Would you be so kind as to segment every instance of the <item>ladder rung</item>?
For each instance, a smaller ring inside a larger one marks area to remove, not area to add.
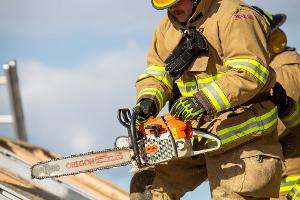
[[[12,115],[0,115],[0,124],[3,123],[12,123],[13,122],[13,118]]]
[[[7,82],[6,76],[0,76],[0,86],[2,84],[6,84]]]

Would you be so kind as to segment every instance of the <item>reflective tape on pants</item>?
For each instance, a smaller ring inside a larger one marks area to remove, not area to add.
[[[217,131],[216,134],[220,137],[222,144],[227,144],[234,141],[251,134],[253,134],[259,131],[264,131],[270,128],[276,124],[278,120],[277,113],[277,109],[275,106],[273,109],[263,115],[251,118],[240,124],[239,124]],[[215,144],[216,143],[210,141],[208,144],[210,146],[214,146]]]

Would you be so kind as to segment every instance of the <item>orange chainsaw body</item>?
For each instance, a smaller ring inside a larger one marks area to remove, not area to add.
[[[172,135],[175,141],[176,140],[186,138],[190,138],[193,134],[191,125],[190,124],[178,119],[170,114],[169,113],[158,117],[150,119],[146,122],[140,125],[138,125],[137,129],[138,129],[140,133],[142,133],[146,135],[153,134],[155,130],[151,128],[147,128],[147,127],[151,127],[151,125],[160,125],[161,127],[157,129],[158,135],[160,135],[169,131]]]

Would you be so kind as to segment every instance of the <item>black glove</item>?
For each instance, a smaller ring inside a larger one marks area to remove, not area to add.
[[[185,121],[189,121],[195,117],[205,112],[205,110],[203,106],[200,102],[196,97],[192,96],[193,97],[182,97],[175,102],[171,109],[170,114],[176,116],[176,117],[184,120]]]
[[[208,52],[208,45],[203,35],[195,29],[191,29],[190,32],[189,36],[186,38],[188,39],[187,43],[184,43],[178,46],[173,52],[166,60],[165,63],[167,64],[166,69],[169,73],[175,80],[179,78],[187,67],[201,54],[207,54]]]
[[[182,43],[178,45],[174,50],[167,58],[165,61],[166,64],[168,65],[173,62],[174,62],[174,60],[180,56],[188,47],[188,44],[186,43]]]
[[[133,109],[136,114],[136,119],[139,124],[146,122],[150,117],[156,115],[157,113],[156,105],[154,101],[155,100],[147,99],[143,99],[137,103],[134,107]]]
[[[288,108],[290,103],[290,99],[287,95],[285,90],[279,82],[276,82],[275,86],[272,88],[271,93],[270,99],[278,108],[278,113],[279,115],[285,112],[287,108]]]

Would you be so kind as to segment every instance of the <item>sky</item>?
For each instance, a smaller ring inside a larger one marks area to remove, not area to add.
[[[146,56],[155,26],[166,12],[153,9],[149,0],[140,1],[136,0],[129,1],[119,0],[115,1],[93,0],[25,0],[0,0],[0,64],[6,63],[11,59],[16,59],[26,126],[29,142],[64,156],[96,150],[106,149],[113,147],[114,139],[118,136],[127,134],[126,129],[120,125],[117,119],[117,109],[122,108],[131,108],[135,103],[135,89],[134,84],[137,77],[146,66]],[[300,48],[300,30],[298,12],[300,5],[300,0],[275,0],[269,1],[247,0],[246,2],[252,5],[256,5],[272,13],[287,13],[287,21],[282,27],[288,37],[289,46]],[[123,167],[95,173],[100,176],[128,191],[131,176],[130,167]],[[183,199],[211,199],[207,181],[194,191],[186,194]],[[0,114],[8,114],[10,109],[5,86],[0,86]],[[0,134],[11,137],[15,137],[13,129],[10,125],[0,125]],[[4,72],[0,68],[0,76]],[[167,112],[165,108],[161,113]]]

